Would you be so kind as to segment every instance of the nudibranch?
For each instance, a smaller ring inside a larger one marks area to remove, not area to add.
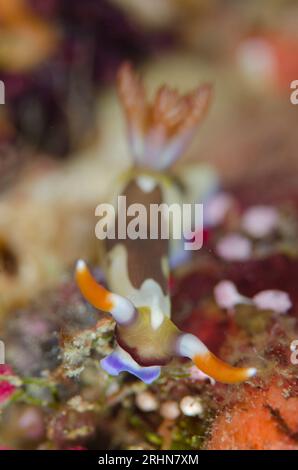
[[[110,313],[116,322],[115,333],[116,346],[114,351],[101,361],[101,365],[110,375],[117,375],[123,371],[127,371],[147,383],[151,383],[159,377],[162,366],[170,362],[175,356],[190,358],[201,371],[216,380],[226,383],[235,383],[247,380],[257,372],[255,368],[232,367],[214,356],[196,336],[180,331],[171,319],[171,310],[168,281],[170,266],[169,254],[170,242],[160,237],[151,240],[149,236],[145,239],[138,238],[133,240],[118,238],[105,240],[105,269],[106,279],[109,290],[95,280],[84,261],[79,260],[76,269],[76,280],[82,294],[88,302],[98,309]],[[173,198],[173,193],[183,195],[185,190],[170,173],[165,173],[165,169],[169,168],[183,151],[208,108],[211,95],[211,86],[203,85],[185,96],[180,96],[176,91],[164,86],[157,92],[153,104],[147,104],[143,84],[129,64],[124,64],[120,69],[118,76],[118,89],[121,101],[125,111],[134,166],[132,170],[121,179],[121,188],[118,193],[127,197],[127,204],[140,203],[149,209],[151,204],[159,204]]]

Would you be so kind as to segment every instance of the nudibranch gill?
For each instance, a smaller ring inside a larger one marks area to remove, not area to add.
[[[76,281],[85,299],[96,308],[110,313],[116,322],[115,333],[116,348],[112,353],[101,361],[102,366],[110,375],[117,375],[123,371],[129,372],[149,384],[160,376],[161,366],[170,362],[175,356],[190,358],[199,369],[216,380],[226,383],[235,383],[247,380],[257,372],[255,368],[232,367],[214,356],[196,336],[180,331],[171,319],[171,308],[169,292],[170,250],[170,241],[159,236],[154,239],[147,238],[123,239],[117,238],[105,240],[105,271],[108,290],[94,279],[84,261],[79,260],[76,269]],[[173,176],[163,171],[171,166],[183,151],[208,108],[211,95],[211,86],[202,85],[188,95],[180,96],[176,91],[164,86],[159,89],[152,104],[147,103],[143,84],[130,65],[126,63],[120,69],[118,75],[118,91],[126,116],[130,143],[134,164],[132,170],[122,179],[118,194],[126,195],[127,205],[137,203],[149,208],[151,204],[159,204],[173,197],[173,193],[183,195],[185,191]]]

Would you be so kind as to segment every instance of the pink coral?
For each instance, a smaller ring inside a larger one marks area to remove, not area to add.
[[[249,239],[241,235],[234,233],[232,233],[225,236],[218,241],[216,247],[216,251],[218,255],[223,259],[227,261],[243,261],[247,260],[251,257],[252,253],[252,245]]]
[[[257,238],[261,238],[271,234],[278,225],[279,221],[279,216],[278,212],[274,207],[268,206],[263,206],[253,206],[248,209],[243,215],[242,220],[242,227],[247,233],[253,237]]]
[[[279,290],[264,290],[257,294],[253,297],[253,301],[259,309],[269,309],[282,314],[286,313],[292,306],[292,303],[287,293]]]
[[[237,304],[245,302],[245,297],[240,295],[234,283],[227,280],[223,280],[216,285],[214,289],[214,293],[217,304],[222,308],[230,310],[234,308]]]
[[[228,212],[235,203],[232,196],[225,192],[221,192],[216,194],[212,197],[205,203],[204,210],[204,216],[205,222],[208,226],[213,227],[221,224],[224,220]]]
[[[292,307],[292,303],[288,294],[284,291],[273,289],[264,290],[258,293],[250,299],[250,298],[243,296],[239,293],[234,283],[228,280],[224,280],[215,285],[214,292],[215,299],[219,307],[226,309],[231,310],[238,304],[251,304],[261,310],[273,310],[275,313],[284,314]]]
[[[16,387],[9,382],[7,381],[0,381],[0,403],[2,403],[8,399],[14,392]],[[13,375],[13,371],[9,365],[0,365],[0,376],[7,375],[7,376],[12,375]]]

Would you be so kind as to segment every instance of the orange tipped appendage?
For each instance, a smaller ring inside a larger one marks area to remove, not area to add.
[[[193,357],[193,361],[196,366],[203,372],[209,376],[220,382],[224,383],[231,384],[237,383],[245,381],[254,376],[257,372],[255,368],[249,368],[233,367],[218,358],[210,352],[206,352],[205,354],[200,355],[198,354]]]
[[[114,303],[111,297],[113,295],[97,282],[92,275],[89,270],[85,262],[81,260],[78,260],[76,268],[76,281],[81,292],[85,299],[93,306],[98,309],[102,310],[106,312],[111,312],[114,307]]]

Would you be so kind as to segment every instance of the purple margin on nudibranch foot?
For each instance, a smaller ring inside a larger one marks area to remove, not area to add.
[[[161,368],[159,366],[155,366],[143,367],[138,365],[122,348],[118,347],[114,352],[100,361],[102,368],[109,374],[115,376],[122,372],[128,372],[134,375],[145,383],[150,384],[159,377]]]

